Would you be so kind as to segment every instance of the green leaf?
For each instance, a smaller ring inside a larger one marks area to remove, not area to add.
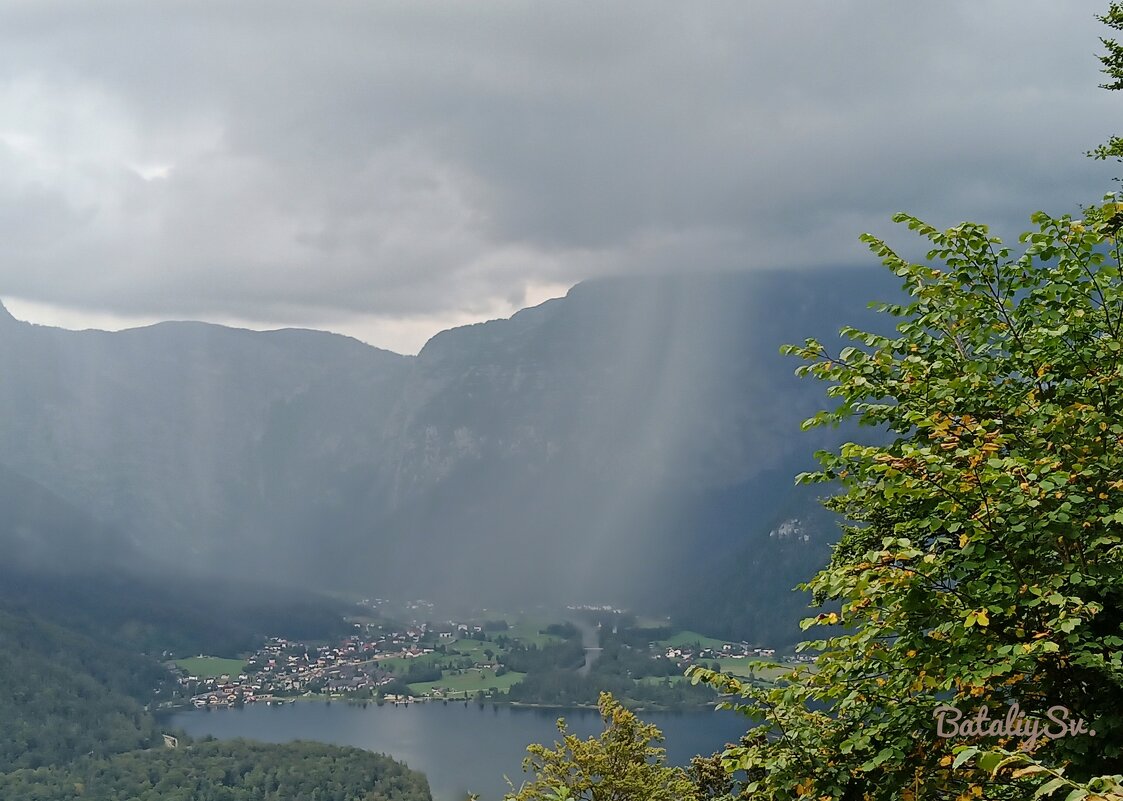
[[[956,755],[951,766],[956,769],[960,767],[966,762],[977,754],[979,749],[974,746],[962,748]]]
[[[1033,797],[1040,798],[1048,796],[1061,787],[1066,785],[1067,780],[1062,777],[1057,777],[1038,788]]]
[[[997,768],[1003,758],[1003,754],[996,752],[988,752],[981,755],[977,761],[978,766],[982,771],[991,772]]]

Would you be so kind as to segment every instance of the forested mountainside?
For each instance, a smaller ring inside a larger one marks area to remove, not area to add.
[[[167,672],[152,660],[110,647],[76,632],[0,610],[0,721],[0,774],[20,768],[33,768],[69,761],[88,754],[100,757],[133,749],[150,747],[160,738],[153,722],[142,706],[167,679]]]
[[[815,498],[793,493],[792,478],[833,435],[799,435],[799,422],[820,407],[820,391],[793,377],[794,364],[778,354],[779,345],[815,335],[834,341],[841,325],[860,322],[868,299],[894,297],[895,285],[875,269],[603,280],[578,285],[565,296],[501,320],[446,331],[434,337],[416,357],[398,356],[340,336],[308,331],[252,332],[194,323],[170,323],[116,333],[62,331],[0,317],[0,453],[7,487],[26,482],[76,511],[72,521],[58,520],[51,530],[74,529],[74,552],[100,553],[158,570],[161,565],[199,575],[251,576],[324,587],[490,602],[518,600],[598,600],[626,603],[687,597],[703,583],[739,608],[775,607],[776,597],[822,562],[834,528],[816,523],[805,540],[769,536],[788,520],[814,517]],[[120,531],[118,542],[85,541],[91,531]],[[715,582],[715,571],[736,559],[744,568]],[[35,552],[48,563],[62,547]],[[749,614],[732,628],[745,636]]]
[[[173,683],[160,663],[122,647],[8,608],[0,601],[0,792],[0,798],[27,801],[52,801],[77,798],[110,801],[145,798],[178,799],[210,798],[225,801],[299,801],[312,796],[341,801],[428,801],[431,797],[424,777],[389,758],[354,749],[304,743],[277,746],[248,743],[195,743],[180,737],[176,749],[166,748],[161,726],[146,709],[151,702],[167,696]]]
[[[0,774],[0,796],[28,801],[120,801],[124,799],[159,799],[163,801],[275,801],[302,801],[313,798],[322,801],[432,801],[425,777],[384,755],[358,749],[301,742],[278,745],[234,741],[198,743],[171,749],[126,752],[104,760],[83,759],[65,766]]]
[[[132,651],[159,655],[166,651],[180,656],[201,653],[232,654],[252,650],[267,636],[319,639],[340,637],[351,629],[343,617],[352,606],[300,588],[258,584],[247,580],[174,576],[166,573],[149,575],[117,569],[69,570],[27,570],[7,565],[0,566],[0,609],[50,624]]]

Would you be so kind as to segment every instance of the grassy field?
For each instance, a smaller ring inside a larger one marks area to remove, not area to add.
[[[815,670],[814,665],[800,664],[748,657],[743,659],[721,658],[716,660],[719,664],[722,672],[743,678],[751,676],[757,679],[773,681],[785,676],[794,670]],[[709,662],[704,660],[703,664],[708,666]]]
[[[760,668],[754,666],[756,660],[751,658],[736,659],[725,657],[716,659],[719,664],[722,672],[731,675],[744,677],[761,672]],[[710,661],[704,660],[701,662],[708,666]]]
[[[222,675],[238,676],[244,669],[247,663],[237,659],[231,659],[209,656],[198,656],[185,659],[176,660],[175,664],[190,675],[202,678],[215,678]]]
[[[742,659],[720,658],[716,660],[721,667],[721,672],[736,676],[745,677],[752,675],[759,678],[772,679],[791,670],[793,666],[781,664],[770,660],[763,660],[759,658],[747,657]],[[762,666],[761,662],[768,663]]]
[[[509,672],[496,678],[493,671],[470,669],[459,675],[448,674],[438,681],[412,684],[409,686],[415,693],[423,694],[437,687],[454,694],[445,697],[470,697],[480,690],[486,692],[491,688],[495,688],[500,692],[505,692],[514,684],[521,680],[525,674],[516,672]]]
[[[485,650],[490,650],[494,653],[498,653],[501,649],[493,642],[473,640],[471,639],[462,639],[453,642],[446,647],[447,652],[451,655],[454,651],[462,657],[469,656],[481,661],[486,660]]]
[[[428,666],[445,662],[450,658],[448,655],[434,652],[416,657],[399,657],[385,658],[377,660],[379,666],[399,676],[405,674],[411,666]]]
[[[700,644],[702,648],[720,649],[726,641],[708,637],[697,632],[688,630],[684,630],[677,633],[673,636],[667,639],[658,641],[665,647],[669,646],[679,648],[692,645],[696,643]]]
[[[561,638],[551,635],[539,633],[546,628],[549,622],[530,620],[523,620],[511,626],[506,632],[494,632],[491,636],[502,634],[506,635],[508,639],[517,640],[527,646],[535,643],[540,649],[543,645],[562,642]],[[554,623],[562,622],[555,619]]]

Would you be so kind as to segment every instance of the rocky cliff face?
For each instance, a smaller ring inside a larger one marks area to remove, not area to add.
[[[0,462],[128,535],[145,558],[199,572],[244,573],[421,595],[475,596],[481,600],[657,597],[668,582],[690,583],[750,541],[767,542],[796,470],[805,469],[824,436],[799,434],[798,423],[823,403],[819,388],[794,378],[795,363],[778,355],[779,345],[812,336],[830,337],[844,323],[862,323],[865,303],[892,293],[876,270],[606,280],[578,285],[566,296],[502,320],[441,332],[415,357],[397,356],[347,338],[311,331],[252,332],[180,322],[118,333],[61,331],[18,323],[0,312]]]

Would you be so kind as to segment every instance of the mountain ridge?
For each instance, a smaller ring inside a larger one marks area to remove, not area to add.
[[[1,299],[0,301],[0,325],[8,325],[21,323],[15,318],[7,308]]]
[[[0,371],[12,378],[0,386],[0,449],[10,467],[130,538],[143,559],[187,572],[297,581],[310,586],[465,599],[475,592],[480,603],[601,598],[622,603],[665,598],[667,582],[689,587],[749,542],[764,541],[795,473],[811,466],[810,454],[837,435],[799,432],[798,423],[823,405],[822,389],[793,377],[795,363],[779,355],[779,345],[870,321],[866,302],[893,294],[881,271],[837,270],[598,279],[508,318],[441,331],[415,356],[401,356],[340,335],[295,329],[259,333],[209,324],[173,322],[118,332],[72,332],[27,325],[5,327],[0,339]],[[765,584],[795,583],[822,560],[821,546]]]

